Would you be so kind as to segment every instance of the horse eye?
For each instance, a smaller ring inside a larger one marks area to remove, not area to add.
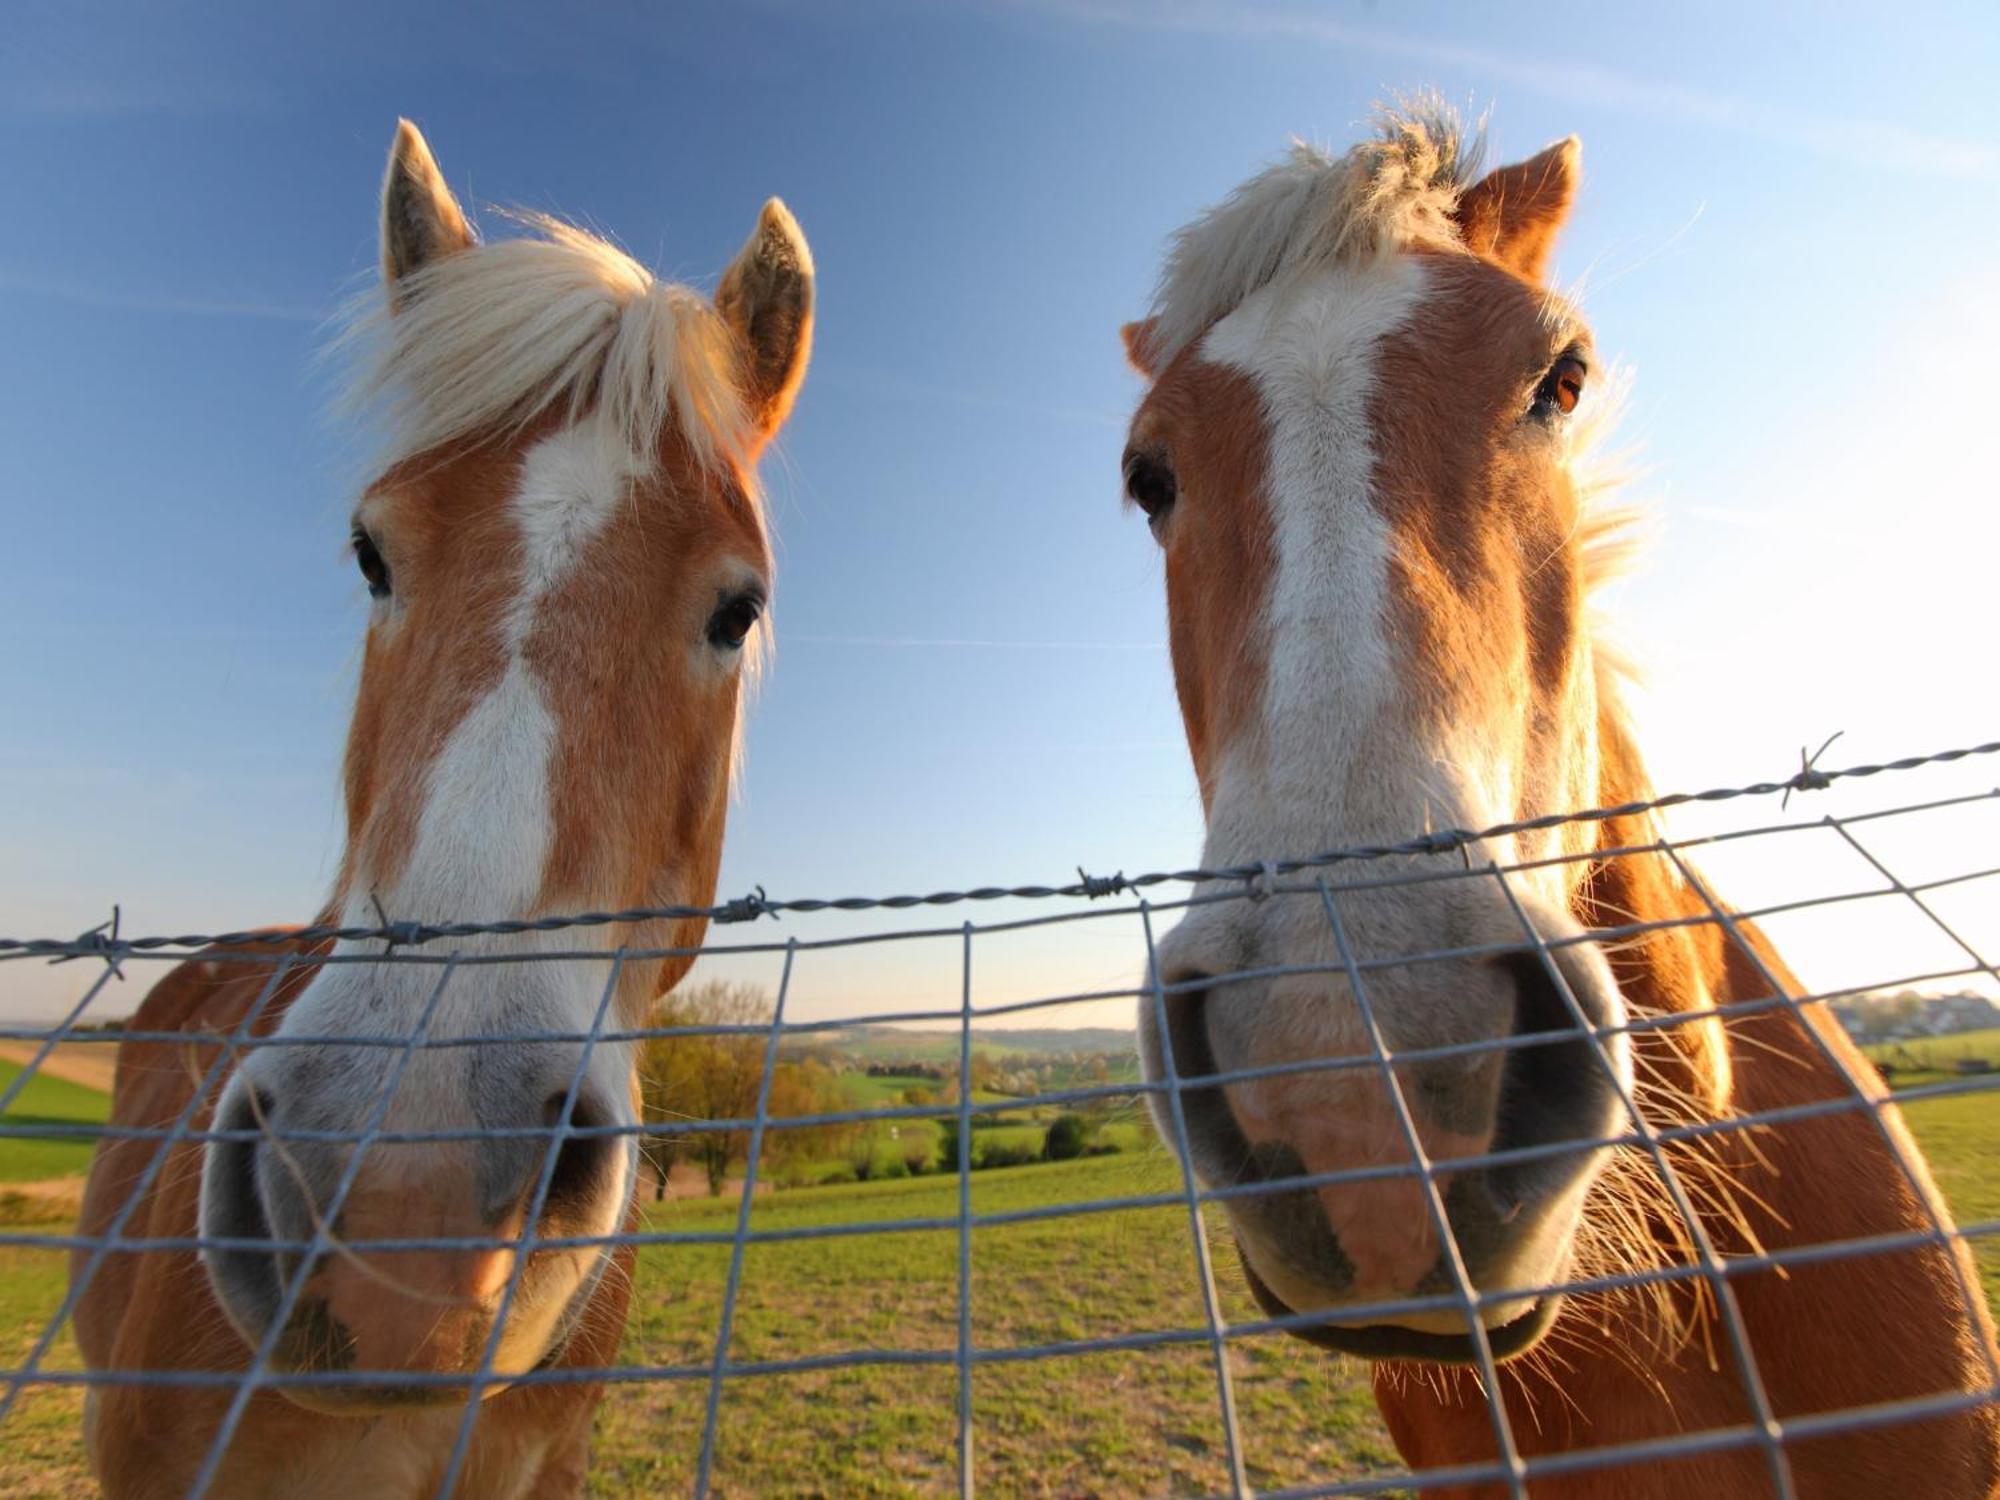
[[[1175,476],[1170,466],[1157,456],[1128,451],[1124,466],[1125,494],[1147,517],[1149,522],[1157,522],[1174,503],[1178,494]]]
[[[356,561],[372,597],[379,599],[387,598],[391,591],[390,571],[375,542],[364,530],[356,529],[351,538]]]
[[[1581,398],[1588,370],[1583,361],[1575,355],[1564,355],[1555,362],[1537,390],[1534,404],[1539,413],[1556,412],[1566,415],[1574,411]]]
[[[732,650],[740,649],[760,618],[764,605],[763,599],[755,594],[741,594],[725,601],[712,616],[707,627],[706,637],[711,644],[720,648]]]

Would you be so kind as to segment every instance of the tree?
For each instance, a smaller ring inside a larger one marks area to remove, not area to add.
[[[641,1144],[660,1176],[662,1196],[666,1173],[678,1159],[700,1162],[711,1194],[719,1196],[731,1168],[744,1162],[761,1092],[773,1009],[768,994],[754,986],[711,981],[670,993],[655,1004],[650,1028],[746,1027],[750,1030],[647,1038],[641,1047],[640,1070],[644,1119],[650,1127]],[[767,1121],[840,1112],[846,1103],[833,1068],[811,1056],[773,1067],[766,1104]],[[777,1164],[841,1156],[858,1127],[850,1123],[767,1129],[762,1140],[762,1157]],[[744,1122],[729,1129],[688,1129],[690,1125],[732,1120]]]
[[[849,1105],[835,1069],[812,1057],[800,1061],[780,1063],[774,1071],[767,1113],[771,1121],[841,1112]],[[839,1158],[847,1152],[850,1140],[864,1129],[860,1121],[767,1129],[763,1142],[763,1156],[776,1163],[796,1163]]]
[[[1083,1155],[1088,1139],[1088,1124],[1082,1116],[1074,1113],[1062,1113],[1051,1123],[1045,1137],[1043,1153],[1048,1161],[1072,1160]]]
[[[875,1174],[875,1159],[878,1141],[877,1133],[872,1129],[864,1129],[856,1132],[848,1142],[846,1156],[856,1182],[868,1182]]]
[[[746,1154],[749,1126],[715,1130],[687,1130],[687,1125],[726,1120],[748,1121],[756,1112],[768,1037],[759,1031],[647,1037],[642,1046],[639,1066],[644,1120],[667,1129],[648,1133],[649,1157],[668,1166],[683,1154],[701,1163],[711,1194],[719,1196],[730,1164]],[[658,1029],[769,1024],[772,1006],[766,993],[755,986],[710,981],[669,993],[656,1002],[649,1025]]]
[[[683,1154],[686,1137],[676,1133],[648,1129],[639,1136],[639,1152],[655,1175],[655,1202],[665,1198],[672,1168]]]

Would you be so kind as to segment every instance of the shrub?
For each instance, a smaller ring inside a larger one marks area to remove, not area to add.
[[[985,1145],[976,1164],[983,1168],[1001,1168],[1028,1164],[1040,1160],[1040,1152],[1032,1145],[1025,1143],[990,1142]]]
[[[1083,1155],[1087,1147],[1088,1124],[1079,1114],[1064,1113],[1057,1116],[1047,1130],[1043,1146],[1043,1156],[1050,1161],[1072,1160]]]
[[[907,1164],[903,1159],[892,1157],[875,1170],[874,1175],[880,1179],[891,1180],[907,1178],[910,1174]]]
[[[920,1143],[912,1143],[905,1147],[903,1162],[909,1176],[919,1176],[928,1173],[934,1165],[933,1149]]]

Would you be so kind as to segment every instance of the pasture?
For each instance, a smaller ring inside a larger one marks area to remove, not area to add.
[[[1141,1350],[979,1365],[973,1385],[976,1479],[989,1494],[1216,1492],[1227,1482],[1208,1346],[1189,1341]],[[948,1492],[954,1484],[956,1375],[950,1365],[875,1364],[731,1379],[723,1389],[715,1473],[717,1493],[884,1495]],[[1202,1328],[1204,1315],[1181,1204],[977,1228],[973,1237],[971,1300],[974,1346],[989,1353],[1110,1335]],[[947,1353],[956,1347],[957,1232],[921,1229],[750,1244],[746,1254],[731,1351],[735,1360],[784,1360],[865,1350]],[[685,1492],[698,1462],[706,1379],[686,1376],[712,1362],[729,1246],[647,1246],[621,1360],[627,1367],[681,1370],[683,1378],[615,1384],[598,1416],[590,1493],[601,1496]],[[1361,1364],[1270,1335],[1231,1341],[1230,1354],[1249,1477],[1261,1489],[1395,1467]],[[974,1173],[970,1196],[975,1214],[1169,1192],[1179,1185],[1173,1163],[1130,1118],[1112,1124],[1130,1144],[1118,1154]],[[2000,1217],[2000,1100],[1974,1094],[1914,1103],[1907,1113],[1963,1223]],[[754,1203],[753,1230],[955,1218],[959,1182],[949,1174],[780,1190]],[[0,1455],[0,1495],[67,1497],[92,1493],[79,1444],[80,1391],[35,1386],[9,1419]],[[63,1295],[64,1255],[0,1243],[0,1363],[20,1362]],[[647,1228],[666,1233],[733,1231],[735,1203],[699,1197],[648,1205]],[[1224,1314],[1232,1322],[1256,1319],[1218,1213],[1209,1223]],[[102,1118],[104,1096],[69,1085],[24,1091],[23,1108],[65,1119]],[[2000,1304],[2000,1242],[1976,1246],[1988,1298]],[[81,1362],[65,1334],[49,1367],[75,1370]]]
[[[10,1126],[51,1127],[102,1122],[108,1114],[109,1097],[106,1092],[39,1070],[26,1084],[1,1117]],[[86,1172],[95,1143],[88,1137],[0,1135],[0,1183],[36,1183]],[[19,1062],[0,1060],[0,1092],[13,1086],[23,1067]]]
[[[1898,1087],[1911,1087],[1924,1074],[1924,1081],[1955,1074],[1962,1064],[1984,1060],[2000,1070],[2000,1028],[1988,1028],[1927,1037],[1873,1043],[1863,1049],[1872,1060],[1895,1069],[1894,1081]]]
[[[981,1367],[974,1380],[977,1479],[994,1494],[1211,1492],[1227,1484],[1212,1365],[1205,1342]],[[802,1374],[739,1377],[724,1387],[716,1465],[716,1493],[882,1495],[947,1492],[954,1484],[956,1374],[949,1366],[862,1365]],[[972,1322],[977,1347],[996,1351],[1061,1340],[1205,1326],[1183,1205],[978,1228],[973,1241]],[[737,1360],[784,1359],[865,1349],[951,1351],[956,1337],[957,1233],[932,1230],[754,1244],[747,1251],[731,1352]],[[1361,1367],[1280,1337],[1235,1342],[1231,1354],[1250,1476],[1260,1488],[1395,1466]],[[605,1496],[685,1492],[698,1457],[706,1381],[682,1379],[615,1385],[599,1414],[590,1493]],[[643,1249],[622,1359],[627,1366],[686,1367],[711,1361],[730,1247],[672,1245]],[[1172,1191],[1179,1179],[1170,1158],[1158,1149],[979,1173],[971,1181],[974,1213]],[[34,1387],[11,1418],[0,1467],[0,1495],[81,1496],[91,1493],[77,1435],[82,1401],[76,1389]],[[951,1175],[783,1191],[755,1203],[756,1230],[955,1216],[958,1180]],[[0,1361],[17,1365],[61,1297],[65,1258],[58,1252],[0,1247]],[[652,1207],[647,1227],[666,1232],[733,1230],[734,1204],[695,1197]],[[1226,1317],[1256,1318],[1217,1218],[1211,1228]],[[79,1369],[75,1346],[65,1335],[50,1368]]]

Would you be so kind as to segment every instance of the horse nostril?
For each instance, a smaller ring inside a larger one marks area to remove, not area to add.
[[[219,1132],[238,1133],[267,1133],[272,1129],[275,1101],[269,1092],[259,1086],[249,1085],[231,1093],[224,1101],[218,1113],[214,1128]],[[246,1141],[228,1143],[255,1145]]]
[[[1235,1118],[1224,1085],[1211,1081],[1220,1071],[1211,1030],[1209,976],[1196,970],[1163,977],[1164,1031],[1152,1044],[1148,1070],[1156,1083],[1164,1080],[1167,1061],[1171,1061],[1180,1114],[1197,1169],[1210,1182],[1236,1181],[1250,1149]],[[1172,1099],[1155,1096],[1155,1117],[1173,1145],[1181,1128],[1173,1123],[1175,1108]]]
[[[572,1133],[595,1131],[616,1123],[588,1091],[578,1094],[559,1145],[543,1206],[542,1225],[583,1216],[600,1199],[616,1169],[621,1147],[618,1137],[610,1135]],[[560,1126],[567,1093],[551,1094],[544,1104],[544,1122],[553,1132]]]
[[[1166,1021],[1163,1045],[1168,1051],[1175,1076],[1183,1084],[1215,1073],[1217,1069],[1207,1024],[1208,976],[1199,972],[1188,972],[1172,976],[1163,976],[1163,999]]]
[[[260,1136],[270,1125],[272,1102],[269,1095],[247,1086],[227,1099],[215,1120],[214,1131],[233,1138],[211,1141],[204,1169],[216,1208],[226,1222],[226,1235],[231,1238],[260,1238],[266,1236],[265,1218],[258,1192],[256,1162]]]
[[[248,1338],[260,1338],[279,1300],[283,1277],[290,1272],[292,1258],[266,1247],[278,1234],[260,1189],[258,1164],[263,1138],[271,1128],[272,1098],[244,1082],[230,1088],[213,1118],[213,1129],[220,1138],[210,1140],[203,1151],[199,1220],[203,1263],[228,1317]]]
[[[1614,1095],[1585,1027],[1579,1024],[1579,1009],[1592,1027],[1603,1023],[1589,1012],[1590,1001],[1580,995],[1566,995],[1538,955],[1519,954],[1498,961],[1512,979],[1515,991],[1514,1035],[1518,1038],[1537,1038],[1532,1044],[1510,1048],[1504,1065],[1500,1112],[1495,1135],[1495,1146],[1521,1146],[1566,1140],[1580,1140],[1603,1134]],[[1497,1180],[1511,1175],[1504,1171],[1493,1174]]]

